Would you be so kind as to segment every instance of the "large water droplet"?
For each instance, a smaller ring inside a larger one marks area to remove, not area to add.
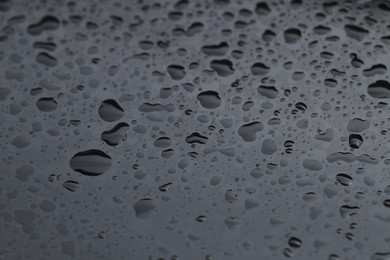
[[[74,155],[70,161],[70,166],[73,170],[85,175],[90,176],[97,176],[102,174],[109,170],[112,164],[112,160],[110,156],[103,152],[99,150],[95,149],[83,151]]]

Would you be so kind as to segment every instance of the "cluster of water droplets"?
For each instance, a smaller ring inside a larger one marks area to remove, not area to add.
[[[390,80],[388,67],[390,39],[390,4],[385,1],[244,1],[222,0],[198,1],[44,1],[0,0],[0,65],[1,157],[0,222],[0,258],[9,259],[293,259],[389,259],[390,253],[390,176],[389,116]]]

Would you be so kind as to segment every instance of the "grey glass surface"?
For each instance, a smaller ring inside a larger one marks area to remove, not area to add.
[[[0,0],[0,152],[0,259],[28,259],[193,260],[324,259],[390,259],[390,147],[389,143],[390,53],[390,1],[251,1],[247,0],[111,1]]]

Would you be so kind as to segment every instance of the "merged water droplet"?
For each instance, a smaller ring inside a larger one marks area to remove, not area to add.
[[[196,132],[193,132],[193,133],[186,137],[185,140],[187,143],[192,144],[206,144],[208,140],[209,139],[205,136],[202,136],[202,135]]]
[[[115,146],[118,145],[127,138],[127,133],[129,129],[129,125],[127,123],[121,122],[116,125],[110,130],[106,131],[101,134],[101,139],[111,146]]]
[[[44,31],[55,30],[59,27],[59,21],[56,17],[48,15],[48,16],[43,17],[38,23],[30,25],[27,29],[28,33],[35,36],[36,35],[38,35],[44,32]]]
[[[221,43],[214,45],[206,45],[201,48],[202,52],[209,56],[223,56],[228,52],[229,46],[226,42],[221,42]]]

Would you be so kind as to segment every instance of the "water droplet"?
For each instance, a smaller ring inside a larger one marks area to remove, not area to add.
[[[108,100],[104,100],[98,110],[98,113],[101,118],[105,121],[110,122],[116,121],[122,118],[125,114],[123,109],[115,100],[111,99],[106,99]]]
[[[340,184],[344,186],[348,186],[352,185],[353,179],[351,176],[345,173],[340,173],[336,175],[336,179]]]
[[[362,146],[363,140],[363,139],[361,135],[357,134],[351,134],[349,137],[349,143],[350,147],[356,149],[360,148],[361,144]]]
[[[289,44],[294,44],[298,42],[301,39],[302,35],[301,31],[299,29],[295,28],[290,28],[284,31],[284,38],[286,43]]]
[[[136,217],[141,218],[147,218],[151,216],[151,215],[156,209],[157,208],[153,200],[148,198],[145,198],[138,201],[134,204],[134,208],[136,216]]]
[[[70,180],[63,182],[63,187],[72,192],[73,192],[77,191],[80,187],[80,184],[78,182]]]
[[[202,136],[202,135],[196,132],[195,132],[190,135],[186,137],[185,141],[190,144],[206,144],[208,140],[208,139],[206,136]]]
[[[262,63],[256,63],[251,66],[251,73],[256,76],[261,76],[265,75],[270,71],[270,67],[269,67]]]
[[[60,23],[58,19],[56,17],[52,16],[44,16],[38,23],[30,25],[27,30],[29,34],[34,35],[38,35],[42,33],[43,31],[54,30],[58,28]]]
[[[369,31],[361,27],[356,25],[348,24],[349,25],[345,25],[344,28],[347,35],[348,36],[358,41],[362,41],[369,33]]]
[[[247,142],[251,142],[255,141],[257,137],[256,134],[263,129],[263,124],[259,122],[253,122],[251,123],[245,124],[239,127],[238,132],[238,133],[242,138],[243,140]]]
[[[390,83],[387,81],[383,80],[379,80],[369,85],[367,91],[369,95],[375,98],[380,99],[386,98],[390,98]]]
[[[264,96],[268,98],[273,99],[277,97],[279,91],[273,86],[266,86],[262,85],[257,88],[257,92]]]
[[[198,94],[197,98],[200,102],[203,107],[209,109],[213,109],[218,108],[221,104],[222,102],[221,97],[220,97],[218,92],[214,91],[205,91]]]
[[[302,243],[303,242],[299,239],[295,237],[291,237],[288,241],[288,244],[293,248],[297,248],[301,247]]]
[[[44,112],[49,112],[53,111],[57,109],[58,105],[57,101],[53,98],[49,97],[42,97],[44,98],[40,98],[36,103],[37,108],[41,111]]]
[[[211,61],[210,66],[213,70],[215,70],[218,75],[222,77],[230,76],[231,75],[235,72],[233,68],[233,64],[230,60],[224,59],[222,60],[215,60]]]
[[[101,134],[101,139],[111,146],[115,146],[118,145],[127,138],[127,133],[129,129],[129,125],[127,123],[121,122],[116,125],[110,130],[106,131]]]
[[[100,175],[104,173],[110,169],[112,164],[112,160],[110,156],[103,152],[99,150],[95,149],[83,151],[75,154],[70,161],[70,166],[73,170],[85,175],[90,176],[96,176]]]
[[[180,80],[184,78],[186,74],[185,69],[183,66],[179,65],[170,65],[167,67],[167,71],[173,80]]]
[[[56,58],[55,58],[49,54],[44,52],[39,52],[36,57],[36,61],[39,63],[49,67],[53,67],[57,66],[58,62]]]
[[[207,45],[203,46],[201,50],[207,55],[210,56],[224,56],[227,52],[229,48],[228,44],[226,42],[222,42],[216,45]]]

